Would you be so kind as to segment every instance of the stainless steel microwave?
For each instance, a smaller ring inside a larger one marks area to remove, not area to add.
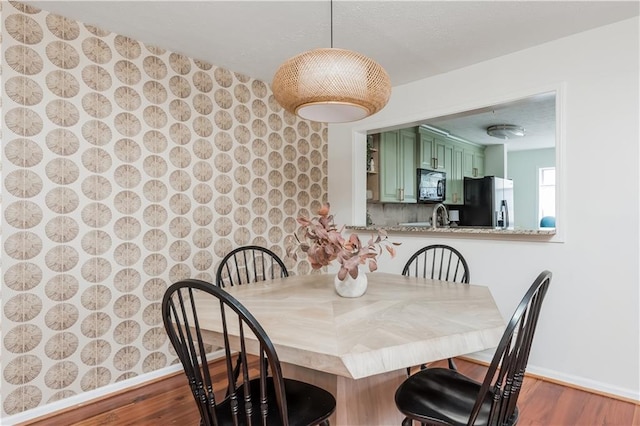
[[[436,203],[445,201],[446,195],[446,173],[441,171],[436,171],[427,169],[417,168],[417,202],[422,203],[427,203],[431,202]]]

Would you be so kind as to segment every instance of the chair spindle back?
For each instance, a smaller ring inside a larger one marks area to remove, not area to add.
[[[445,281],[463,283],[469,283],[470,278],[469,269],[466,261],[460,252],[454,248],[447,245],[438,244],[424,247],[412,255],[405,265],[401,275],[435,279]]]
[[[272,251],[263,247],[257,246],[244,246],[235,249],[228,253],[222,260],[217,270],[216,277],[216,285],[223,287],[227,285],[231,286],[244,284],[289,276],[287,269],[282,260]]]

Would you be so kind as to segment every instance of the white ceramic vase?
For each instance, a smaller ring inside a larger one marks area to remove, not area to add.
[[[344,280],[339,280],[337,273],[334,279],[335,290],[340,297],[354,298],[362,296],[366,291],[368,284],[367,275],[363,271],[359,270],[358,276],[354,280],[348,273]]]

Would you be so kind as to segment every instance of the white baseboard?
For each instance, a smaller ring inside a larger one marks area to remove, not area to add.
[[[11,426],[62,410],[70,408],[83,406],[95,399],[104,397],[109,394],[122,392],[130,388],[183,370],[182,364],[178,363],[149,373],[108,385],[48,404],[42,405],[30,410],[24,412],[0,419],[0,426]],[[209,361],[224,354],[221,350],[211,353],[208,357]]]
[[[563,373],[558,371],[540,367],[529,364],[527,367],[527,373],[528,373],[562,383],[565,383],[587,391],[591,390],[596,393],[601,393],[626,399],[636,401],[640,403],[640,390],[636,390],[615,386],[586,378]],[[493,356],[493,350],[489,350],[472,354],[465,355],[466,358],[475,359],[486,363],[490,363]]]

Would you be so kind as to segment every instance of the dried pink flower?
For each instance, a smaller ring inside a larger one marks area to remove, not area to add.
[[[339,280],[344,280],[348,273],[353,279],[358,276],[359,265],[367,264],[371,272],[377,270],[377,256],[383,253],[382,246],[384,246],[391,257],[395,257],[395,246],[401,243],[394,243],[384,244],[389,238],[384,230],[377,230],[378,235],[370,238],[366,245],[362,244],[357,234],[353,233],[346,240],[342,235],[343,227],[339,229],[334,222],[333,217],[330,213],[330,206],[327,204],[318,210],[318,216],[310,219],[302,216],[297,219],[304,232],[302,240],[295,235],[298,245],[287,248],[287,256],[297,261],[297,249],[300,248],[307,256],[313,269],[319,269],[337,259],[341,266],[338,275]]]

